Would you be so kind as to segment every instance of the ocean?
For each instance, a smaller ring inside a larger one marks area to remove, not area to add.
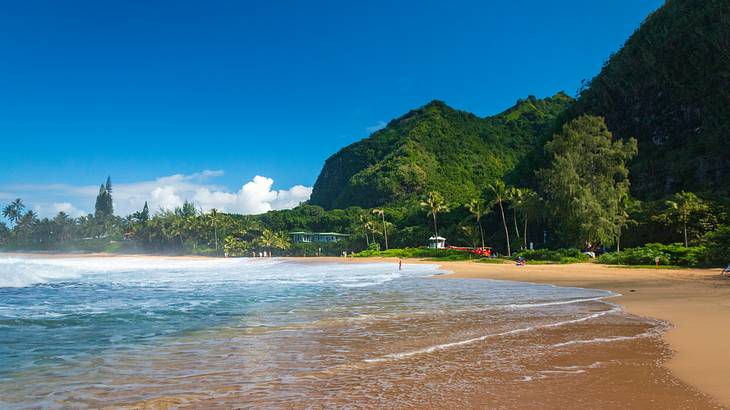
[[[245,406],[270,408],[391,407],[467,406],[479,398],[482,403],[501,403],[502,395],[531,383],[554,380],[556,385],[612,364],[610,358],[604,361],[580,355],[581,349],[632,342],[660,334],[665,324],[626,314],[610,300],[616,295],[608,291],[490,280],[434,279],[441,272],[436,265],[406,263],[400,272],[396,263],[313,262],[278,259],[206,259],[103,257],[54,258],[34,257],[0,257],[0,408],[183,407]]]

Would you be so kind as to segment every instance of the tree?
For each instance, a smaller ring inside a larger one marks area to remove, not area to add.
[[[424,202],[421,202],[421,206],[426,208],[430,217],[431,215],[433,219],[435,238],[438,238],[437,213],[448,212],[448,207],[443,197],[439,192],[435,191],[431,191]]]
[[[95,217],[101,220],[105,220],[113,216],[113,203],[111,191],[111,181],[108,177],[106,183],[100,185],[99,192],[96,198],[95,207]]]
[[[268,251],[269,256],[271,256],[271,251],[275,246],[276,248],[277,240],[275,233],[270,229],[264,229],[261,235],[258,239],[258,244],[266,250]]]
[[[507,251],[507,255],[511,257],[511,249],[509,233],[506,221],[503,203],[508,196],[508,189],[503,181],[499,180],[492,184],[488,184],[488,186],[491,191],[493,195],[492,204],[496,204],[499,206],[505,234]]]
[[[0,222],[0,245],[6,243],[9,239],[10,231],[6,225],[2,222]]]
[[[654,217],[655,219],[669,226],[677,226],[679,231],[683,233],[685,248],[689,245],[688,232],[690,223],[696,215],[706,212],[709,208],[707,204],[700,198],[692,192],[682,191],[673,195],[672,198],[666,201],[664,210]]]
[[[513,221],[515,229],[516,237],[519,243],[520,233],[517,221],[517,212],[519,207],[522,200],[523,192],[520,188],[514,187],[507,187],[507,199],[513,212]]]
[[[524,249],[528,249],[528,221],[534,221],[541,215],[544,204],[539,195],[534,191],[528,188],[522,188],[519,200],[514,206],[522,215],[523,221],[523,230],[522,234],[523,240],[523,245]]]
[[[386,223],[384,216],[385,212],[381,209],[373,209],[372,213],[378,215],[382,220],[383,230],[385,245],[385,249],[387,250],[389,249],[388,244],[387,230]]]
[[[602,117],[583,115],[565,124],[559,134],[554,135],[546,145],[546,150],[551,159],[550,167],[537,172],[542,190],[546,196],[548,209],[555,221],[559,221],[557,228],[564,241],[580,244],[586,248],[593,249],[600,244],[611,244],[616,240],[618,231],[616,216],[619,212],[621,198],[628,194],[629,184],[627,162],[637,154],[637,141],[632,138],[625,142],[613,139],[612,134],[608,130]]]
[[[479,232],[481,241],[481,247],[484,248],[485,247],[484,234],[483,228],[481,222],[481,218],[491,211],[487,208],[485,203],[483,199],[479,198],[472,198],[467,204],[467,208],[476,221],[479,228]]]
[[[214,232],[214,234],[215,250],[218,251],[218,233],[217,228],[218,212],[216,208],[212,208],[210,211],[210,217],[212,224]]]
[[[248,252],[249,248],[249,244],[244,240],[233,235],[225,236],[223,248],[226,256],[236,257],[245,256]]]
[[[140,220],[142,223],[146,223],[149,219],[150,218],[150,214],[148,204],[146,200],[140,215]]]
[[[274,243],[276,248],[283,251],[290,249],[292,245],[288,234],[287,233],[282,231],[275,234],[275,239]]]
[[[17,224],[22,217],[25,206],[23,202],[19,197],[9,204],[3,209],[3,216],[9,220],[13,225],[17,225]]]
[[[620,254],[621,248],[621,237],[623,228],[624,228],[631,224],[635,224],[635,221],[631,220],[629,210],[633,205],[633,203],[628,193],[628,192],[619,198],[617,210],[617,214],[615,216],[615,222],[617,230],[616,241],[616,252]]]

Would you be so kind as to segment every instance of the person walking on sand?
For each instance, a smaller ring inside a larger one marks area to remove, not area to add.
[[[402,259],[399,259],[399,271],[402,271]]]

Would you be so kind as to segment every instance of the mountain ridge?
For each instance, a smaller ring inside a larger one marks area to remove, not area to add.
[[[430,190],[439,190],[451,201],[459,202],[480,194],[485,183],[503,177],[514,168],[521,159],[534,149],[542,147],[560,114],[574,101],[562,91],[548,98],[540,99],[532,96],[519,100],[511,107],[496,115],[484,117],[450,107],[442,100],[435,100],[390,121],[386,127],[359,141],[345,147],[327,159],[313,189],[310,203],[328,209],[352,206],[372,207],[397,202],[405,202],[417,199]]]

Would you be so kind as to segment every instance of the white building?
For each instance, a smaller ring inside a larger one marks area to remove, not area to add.
[[[445,244],[445,238],[439,236],[437,237],[430,237],[429,240],[429,247],[435,249],[443,249],[446,247]]]

